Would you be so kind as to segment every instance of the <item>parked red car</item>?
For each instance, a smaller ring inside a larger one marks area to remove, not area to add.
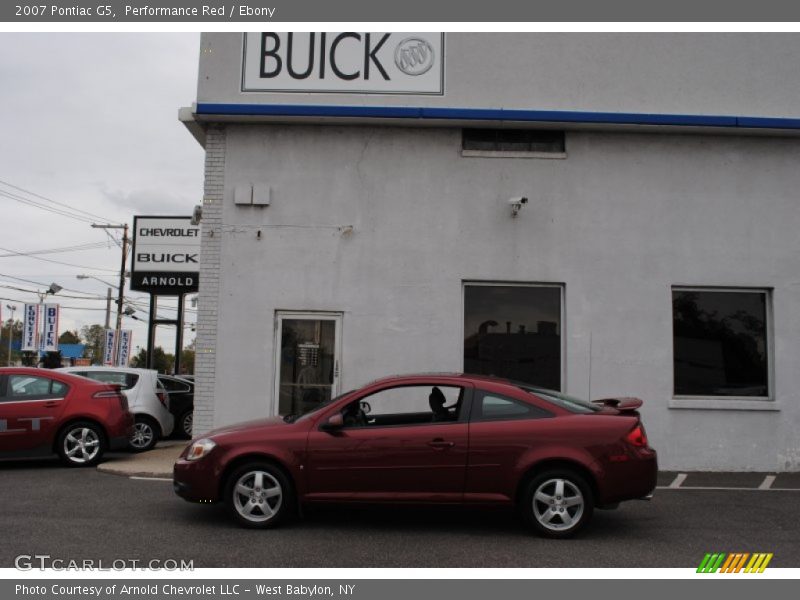
[[[237,521],[248,527],[274,527],[297,510],[298,504],[329,502],[446,503],[516,506],[535,529],[549,537],[566,537],[576,532],[589,520],[595,507],[612,507],[621,501],[649,497],[656,485],[657,462],[638,413],[639,399],[612,399],[588,403],[563,394],[505,380],[471,375],[416,375],[383,379],[333,399],[306,415],[271,418],[218,429],[192,442],[174,465],[174,489],[181,497],[194,502],[226,501]]]
[[[57,454],[67,466],[90,466],[100,462],[106,449],[125,449],[133,429],[133,417],[128,410],[127,400],[118,386],[101,383],[66,373],[34,368],[0,368],[0,458],[11,458],[45,456]]]

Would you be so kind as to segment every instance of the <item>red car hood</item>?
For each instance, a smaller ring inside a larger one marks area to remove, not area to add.
[[[287,424],[282,417],[270,417],[266,418],[233,424],[215,429],[207,433],[202,437],[212,437],[217,435],[221,435],[255,429],[267,429],[282,426],[286,426]]]

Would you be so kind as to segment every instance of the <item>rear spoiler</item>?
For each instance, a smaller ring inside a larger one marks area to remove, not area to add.
[[[620,398],[610,398],[593,400],[592,403],[602,407],[608,407],[613,408],[621,412],[635,412],[643,405],[643,401],[639,398],[633,397],[622,397]]]

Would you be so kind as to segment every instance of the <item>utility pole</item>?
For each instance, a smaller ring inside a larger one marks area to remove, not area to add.
[[[108,286],[107,291],[106,305],[105,318],[105,329],[108,329],[110,326],[110,317],[112,298],[112,288]]]
[[[114,361],[116,364],[121,331],[124,297],[124,289],[126,272],[128,237],[128,224],[120,225],[112,225],[96,224],[92,223],[90,227],[101,229],[123,229],[122,252],[117,304],[117,309],[115,331],[115,340]]]

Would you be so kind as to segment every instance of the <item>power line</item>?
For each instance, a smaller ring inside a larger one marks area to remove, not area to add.
[[[44,196],[17,186],[5,181],[0,180],[0,184],[7,186],[53,204],[64,207],[75,213],[80,213],[94,219],[99,219],[109,223],[114,222],[104,217],[74,207],[51,199]]]
[[[43,254],[54,254],[78,251],[101,248],[107,246],[109,242],[101,241],[72,246],[38,250],[8,254],[0,254],[0,258],[13,257],[22,255],[25,256],[29,256]]]
[[[6,248],[0,247],[0,250],[14,254],[18,256],[52,263],[84,269],[91,269],[113,273],[117,273],[119,271],[112,269],[106,269],[98,267],[92,267],[70,263],[34,256],[29,256],[19,252]]]
[[[9,192],[5,190],[0,190],[0,196],[14,200],[26,205],[34,207],[61,216],[77,220],[81,222],[92,224],[91,223],[95,220],[59,209],[47,206],[37,202]]]
[[[0,273],[0,277],[4,277],[5,278],[32,284],[45,287],[49,286],[50,284],[23,278],[6,274]],[[95,294],[88,293],[81,290],[72,289],[67,287],[61,286],[62,289],[68,291],[72,292],[105,299],[106,296]]]

